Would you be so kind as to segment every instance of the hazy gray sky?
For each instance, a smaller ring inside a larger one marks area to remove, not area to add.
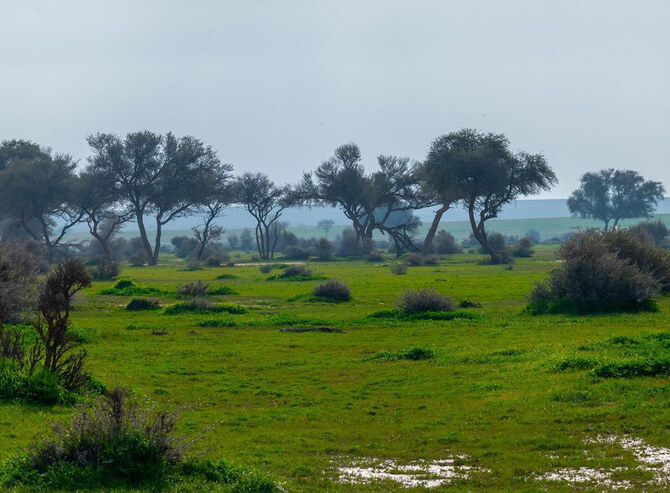
[[[212,146],[239,171],[264,171],[278,181],[293,181],[331,155],[334,147],[352,140],[361,146],[367,167],[372,168],[377,154],[397,154],[422,160],[433,137],[465,126],[507,134],[514,148],[544,153],[559,175],[560,185],[544,197],[567,197],[584,171],[605,167],[632,168],[670,187],[670,1],[514,1],[365,1],[296,1],[0,0],[0,139],[25,137],[84,160],[88,154],[85,136],[98,131],[123,134],[140,129],[196,135]]]

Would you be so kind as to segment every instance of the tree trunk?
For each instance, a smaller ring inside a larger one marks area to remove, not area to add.
[[[474,208],[473,204],[469,204],[468,210],[469,218],[473,234],[477,240],[489,255],[492,264],[499,264],[502,260],[500,254],[492,249],[488,241],[487,236],[482,224],[478,225],[474,216]]]
[[[161,241],[162,229],[162,225],[158,217],[156,220],[156,235],[154,245],[154,249],[152,258],[153,262],[151,265],[157,265],[158,263],[160,252]]]
[[[104,255],[107,259],[111,259],[111,254],[107,240],[103,238],[100,234],[94,231],[91,231],[92,236],[98,241],[103,250],[104,254]]]
[[[424,256],[430,254],[431,249],[433,240],[436,234],[440,222],[443,215],[449,208],[449,206],[443,206],[435,212],[435,216],[433,220],[430,228],[428,232],[424,241],[422,253]]]
[[[136,213],[138,228],[140,233],[140,237],[146,253],[147,257],[147,261],[150,266],[155,265],[153,257],[152,249],[147,235],[146,230],[144,223],[143,213],[136,209]]]

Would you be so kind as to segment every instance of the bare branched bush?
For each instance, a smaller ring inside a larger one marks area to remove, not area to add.
[[[195,282],[191,282],[178,286],[176,290],[178,297],[190,298],[206,296],[209,286],[200,280]]]
[[[119,275],[121,271],[119,262],[113,260],[108,257],[100,257],[96,259],[94,264],[89,270],[91,277],[96,280],[108,280],[113,279]]]
[[[37,305],[39,313],[39,317],[34,325],[38,338],[44,349],[44,365],[45,369],[59,376],[63,387],[69,390],[75,390],[83,386],[87,382],[87,377],[82,370],[83,361],[86,356],[85,350],[75,355],[70,352],[80,344],[67,332],[70,324],[69,318],[74,296],[82,289],[91,285],[91,278],[85,266],[81,261],[74,259],[61,261],[48,276],[38,295]]]
[[[320,284],[314,288],[313,293],[314,297],[325,298],[334,301],[346,301],[350,300],[351,296],[350,288],[344,283],[334,279],[332,279]]]
[[[408,268],[406,263],[402,262],[396,262],[392,264],[391,265],[390,269],[392,273],[393,274],[398,275],[402,275],[407,274]]]
[[[44,439],[33,450],[29,457],[30,466],[38,472],[46,472],[50,467],[68,465],[83,469],[89,468],[98,472],[109,480],[123,480],[132,485],[148,481],[154,481],[164,475],[168,467],[181,463],[186,445],[175,440],[173,432],[177,417],[175,413],[144,408],[135,400],[130,397],[128,391],[118,387],[102,395],[91,409],[81,408],[69,427],[55,426],[52,436]]]
[[[452,299],[432,289],[425,289],[423,290],[407,290],[400,296],[396,302],[396,308],[400,311],[406,314],[437,311],[452,311],[456,310],[456,305]]]
[[[546,280],[536,285],[530,296],[531,311],[538,313],[569,310],[586,311],[605,311],[649,308],[653,306],[653,297],[660,292],[670,290],[670,254],[623,231],[604,232],[589,230],[575,235],[563,243],[556,254],[563,260],[560,268],[551,272]]]

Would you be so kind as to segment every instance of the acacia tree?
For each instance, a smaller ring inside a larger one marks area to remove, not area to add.
[[[472,129],[462,129],[454,135],[463,150],[461,169],[459,173],[458,186],[462,191],[462,200],[467,211],[473,234],[476,239],[490,256],[491,263],[500,263],[505,260],[503,253],[490,244],[485,226],[487,221],[498,216],[503,206],[520,197],[531,195],[551,188],[557,181],[556,175],[541,154],[530,154],[523,152],[514,153],[510,150],[508,139],[502,134],[482,133]]]
[[[432,198],[433,205],[438,206],[430,227],[424,240],[422,253],[427,256],[430,252],[443,214],[464,198],[464,183],[466,183],[467,175],[466,171],[474,160],[479,158],[479,153],[473,152],[471,139],[468,132],[460,131],[441,136],[433,141],[425,161],[419,164],[416,171],[421,187],[425,194]]]
[[[313,203],[327,204],[341,209],[345,215],[351,222],[356,235],[356,242],[367,250],[371,249],[373,232],[376,230],[389,235],[400,249],[414,249],[412,237],[418,223],[410,211],[427,206],[429,200],[420,190],[413,166],[409,159],[382,155],[377,158],[378,171],[366,176],[361,160],[360,149],[354,144],[347,144],[337,148],[331,158],[323,163],[312,173],[305,174],[300,187],[301,192],[305,198]]]
[[[163,136],[146,131],[128,134],[123,140],[112,134],[96,134],[87,139],[94,153],[89,159],[89,170],[109,177],[109,186],[114,188],[132,211],[137,221],[140,237],[150,265],[157,265],[160,251],[162,228],[169,222],[191,212],[193,208],[207,200],[208,185],[221,164],[214,150],[193,137],[188,136],[179,138],[170,133]],[[148,215],[153,215],[156,229],[153,249],[148,237],[145,220]]]
[[[312,203],[329,205],[333,207],[339,207],[345,215],[352,223],[358,246],[366,235],[369,220],[374,216],[366,211],[365,197],[372,195],[372,186],[361,162],[361,152],[357,145],[351,143],[337,147],[332,157],[325,161],[313,173],[305,173],[299,189],[304,199]]]
[[[204,213],[202,223],[192,227],[193,233],[199,245],[198,247],[197,258],[201,259],[208,244],[219,239],[223,232],[222,227],[213,223],[217,218],[221,216],[225,207],[232,202],[230,181],[231,177],[232,165],[228,164],[222,164],[217,168],[213,174],[213,181],[208,184],[210,190],[205,194],[206,198],[200,208]]]
[[[581,178],[579,188],[573,192],[568,199],[568,206],[571,213],[585,218],[590,217],[604,222],[604,230],[608,231],[610,222],[613,221],[613,228],[617,227],[621,219],[645,217],[650,217],[658,203],[663,197],[665,192],[664,188],[660,182],[652,181],[647,181],[637,172],[630,170],[615,170],[610,168],[594,172],[585,173]]]
[[[123,224],[133,219],[133,213],[121,203],[121,198],[116,189],[109,186],[111,179],[101,173],[86,171],[80,174],[79,187],[79,202],[85,213],[84,218],[91,234],[100,245],[106,258],[111,258],[109,242]]]
[[[280,224],[278,220],[286,208],[299,205],[300,197],[291,186],[278,186],[270,180],[268,176],[262,173],[245,173],[234,180],[232,187],[234,200],[246,208],[256,221],[255,234],[257,248],[261,259],[268,259],[273,258],[275,249],[280,236],[279,232]]]
[[[12,141],[3,143],[3,161],[6,168],[0,172],[0,209],[4,215],[19,224],[23,232],[32,239],[46,246],[48,259],[52,261],[56,259],[60,251],[77,244],[66,241],[66,234],[70,228],[83,220],[84,212],[77,200],[78,178],[75,173],[76,163],[68,154],[53,154],[51,150],[26,141]]]
[[[325,236],[326,239],[330,230],[335,223],[334,220],[330,219],[324,219],[319,221],[317,227],[324,230]]]

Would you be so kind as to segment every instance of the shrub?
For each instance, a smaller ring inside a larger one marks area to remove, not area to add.
[[[563,312],[567,311],[588,312],[626,310],[643,310],[656,309],[652,298],[660,292],[670,290],[670,254],[647,243],[641,241],[624,231],[586,231],[575,235],[563,243],[558,251],[558,255],[563,261],[561,267],[551,272],[545,281],[537,283],[531,294],[528,310],[532,313]]]
[[[195,282],[191,282],[181,285],[177,286],[176,291],[178,297],[188,298],[191,297],[202,297],[207,293],[208,289],[208,285],[204,283],[200,280]]]
[[[259,266],[259,270],[260,272],[265,274],[269,273],[272,269],[273,268],[272,264],[262,264],[260,265]]]
[[[228,260],[229,259],[224,256],[219,254],[215,254],[207,257],[206,262],[206,264],[210,267],[218,267]]]
[[[521,258],[529,258],[533,256],[534,250],[532,247],[533,243],[532,239],[527,236],[520,239],[516,246],[513,248],[512,253],[514,257]]]
[[[332,243],[327,239],[322,237],[318,241],[314,246],[314,252],[316,257],[320,260],[326,260],[332,257],[333,252],[334,248]]]
[[[42,367],[31,369],[7,358],[0,358],[0,399],[22,399],[32,403],[43,405],[64,404],[71,404],[74,399],[73,394],[61,385],[58,375]]]
[[[338,249],[337,255],[341,257],[347,257],[356,255],[360,254],[360,245],[356,234],[354,230],[350,228],[347,228],[342,231]]]
[[[406,263],[402,262],[396,262],[390,265],[392,266],[390,267],[392,274],[398,275],[402,275],[407,274],[407,272],[408,268]]]
[[[384,258],[383,253],[377,250],[372,250],[366,257],[367,260],[371,262],[380,262],[384,261]]]
[[[159,300],[155,299],[141,298],[134,298],[127,304],[125,309],[128,311],[134,311],[155,310],[161,307]]]
[[[223,303],[215,305],[210,304],[207,300],[201,299],[195,299],[191,301],[179,303],[166,307],[163,313],[167,315],[177,315],[185,313],[198,313],[202,314],[219,313],[244,314],[248,312],[247,308],[243,306],[230,303]]]
[[[117,277],[120,273],[120,264],[117,262],[107,257],[99,257],[95,262],[93,266],[89,268],[89,272],[92,278],[96,280],[109,280]]]
[[[237,292],[231,288],[226,286],[221,286],[219,287],[213,288],[209,288],[206,293],[206,294],[211,295],[232,295],[237,294]]]
[[[37,283],[37,263],[35,258],[24,244],[14,241],[4,243],[0,243],[0,325],[29,306],[32,301]]]
[[[157,295],[165,293],[161,289],[153,287],[141,286],[137,285],[130,279],[119,279],[112,288],[105,289],[100,292],[101,295],[128,296]]]
[[[178,443],[173,436],[176,414],[163,411],[151,411],[140,407],[136,401],[129,399],[128,392],[118,387],[98,400],[92,409],[81,408],[69,428],[55,426],[51,437],[44,439],[32,449],[26,465],[40,476],[58,469],[70,471],[68,476],[79,476],[85,482],[90,481],[91,476],[95,477],[98,485],[115,485],[124,484],[128,486],[159,482],[164,479],[170,467],[179,464],[183,459],[184,445]]]
[[[334,301],[349,301],[351,297],[350,292],[350,288],[344,283],[334,279],[332,279],[320,284],[314,288],[313,293],[314,296],[320,298],[325,298]]]
[[[420,254],[414,253],[408,253],[410,254],[406,254],[403,258],[405,263],[409,266],[418,266],[422,265],[422,257]]]
[[[507,244],[503,235],[499,233],[491,233],[487,238],[489,246],[494,253],[497,263],[508,263],[512,256],[512,254]],[[480,248],[480,253],[485,254],[490,254],[482,245]]]
[[[309,254],[308,250],[302,248],[297,246],[287,246],[284,250],[283,254],[285,258],[292,260],[305,260],[309,258]]]
[[[416,253],[410,253],[403,256],[403,259],[406,264],[410,266],[433,265],[437,265],[439,257],[432,255],[423,255]]]
[[[196,323],[196,326],[204,328],[220,328],[231,327],[236,325],[234,321],[229,319],[211,319],[207,320],[203,320]]]
[[[405,314],[409,314],[425,312],[440,312],[453,311],[457,308],[452,299],[441,294],[432,289],[425,289],[423,290],[407,290],[400,296],[396,302],[396,306],[399,311]]]
[[[433,240],[432,248],[434,252],[438,254],[454,254],[462,252],[462,248],[457,244],[453,235],[444,230],[439,230]]]
[[[236,279],[239,277],[233,274],[225,273],[223,274],[219,275],[215,278],[218,280]]]
[[[401,350],[393,350],[383,351],[375,354],[369,359],[388,361],[409,360],[413,361],[424,360],[434,358],[435,355],[433,350],[426,348],[414,346],[410,346]]]
[[[309,269],[303,265],[291,265],[282,270],[281,272],[274,276],[269,277],[268,280],[302,281],[326,279],[324,276],[316,275]]]
[[[644,221],[628,228],[627,231],[632,235],[643,241],[651,243],[656,246],[667,248],[670,244],[669,239],[670,233],[670,229],[666,226],[664,222],[659,219],[655,221]]]

